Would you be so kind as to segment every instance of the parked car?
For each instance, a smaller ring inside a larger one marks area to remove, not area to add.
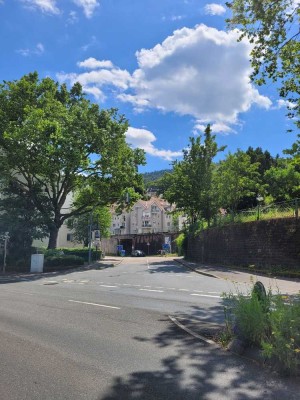
[[[144,257],[146,254],[141,250],[134,250],[131,255],[135,257]]]

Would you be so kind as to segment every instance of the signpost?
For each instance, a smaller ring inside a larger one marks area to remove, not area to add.
[[[147,242],[148,250],[148,256],[149,254],[150,244],[151,243]]]

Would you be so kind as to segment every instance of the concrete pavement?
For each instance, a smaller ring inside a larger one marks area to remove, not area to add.
[[[282,278],[274,278],[268,277],[254,273],[250,273],[241,271],[234,270],[229,267],[223,267],[211,266],[206,264],[202,264],[185,260],[181,257],[179,257],[175,259],[177,262],[194,271],[197,273],[219,279],[228,280],[235,283],[242,283],[251,284],[252,282],[261,281],[267,289],[271,288],[273,293],[279,292],[283,294],[299,294],[300,290],[300,279]]]

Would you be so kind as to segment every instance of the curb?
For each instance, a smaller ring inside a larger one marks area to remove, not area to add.
[[[216,275],[200,270],[198,270],[189,265],[184,261],[177,259],[174,260],[179,263],[185,267],[199,274],[210,277],[218,279],[222,279],[222,278]]]
[[[168,315],[168,318],[177,326],[181,329],[183,330],[193,337],[202,341],[209,345],[219,349],[220,347],[218,344],[211,340],[206,338],[203,336],[194,332],[193,331],[182,324],[174,317],[170,315]]]

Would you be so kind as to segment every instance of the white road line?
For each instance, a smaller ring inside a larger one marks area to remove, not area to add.
[[[197,296],[204,297],[217,298],[221,298],[221,296],[212,295],[200,294],[196,293],[192,293],[191,296]]]
[[[111,285],[106,285],[102,284],[98,286],[110,288],[115,288],[119,286]]]
[[[207,293],[212,294],[220,294],[220,292],[212,291],[211,292],[207,292]]]
[[[143,291],[156,292],[163,293],[163,291],[162,290],[148,289],[140,289],[138,290]]]
[[[82,304],[91,305],[101,307],[115,309],[122,309],[119,307],[111,306],[100,304],[87,302],[72,300],[67,300],[70,302]]]
[[[189,292],[191,290],[185,289],[177,289],[180,291],[184,291]]]

